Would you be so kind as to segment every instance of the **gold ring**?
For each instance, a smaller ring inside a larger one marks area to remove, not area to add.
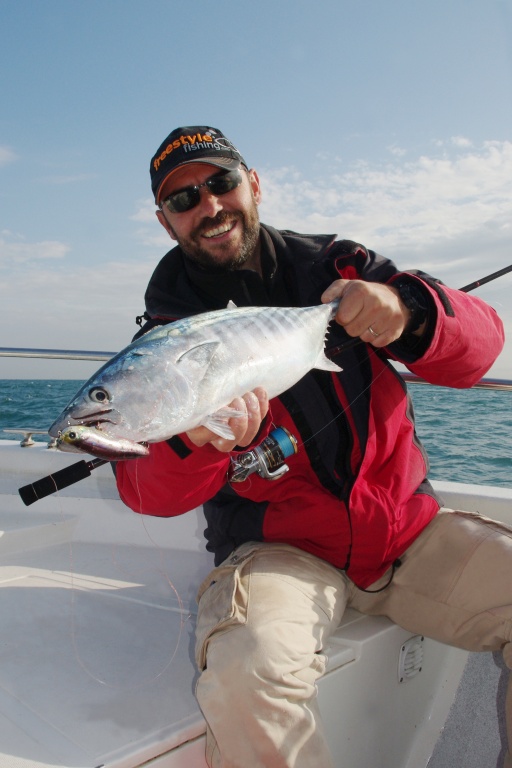
[[[368,330],[374,337],[378,337],[380,334],[374,330],[370,325],[368,328]]]

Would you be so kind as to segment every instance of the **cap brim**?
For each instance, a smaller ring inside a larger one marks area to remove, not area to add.
[[[182,167],[189,164],[204,164],[213,166],[228,170],[233,170],[238,168],[243,164],[239,159],[222,157],[215,158],[191,159],[181,163],[170,171],[163,179],[158,188],[155,198],[155,203],[158,205],[160,201],[160,194],[162,189],[166,183],[173,174]]]

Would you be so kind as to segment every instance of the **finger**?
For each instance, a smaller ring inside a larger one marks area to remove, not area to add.
[[[346,281],[339,306],[335,318],[338,323],[343,326],[349,335],[358,336],[365,328],[361,321],[365,313],[365,305],[368,301],[368,297],[364,287],[364,283],[360,281]]]
[[[247,393],[241,398],[234,401],[231,407],[234,407],[244,412],[243,416],[235,417],[231,418],[228,423],[235,437],[234,440],[227,440],[223,438],[215,437],[211,442],[218,450],[225,451],[230,451],[237,447],[246,447],[252,443],[259,431],[262,421],[268,410],[268,397],[264,389],[260,389],[259,396],[254,392]]]
[[[245,447],[253,441],[259,430],[262,419],[260,408],[260,402],[257,396],[254,392],[244,394],[243,399],[245,403],[247,416],[244,423],[240,425],[241,429],[237,436],[237,440],[235,444],[241,447]]]
[[[269,409],[269,401],[267,391],[262,387],[256,387],[254,391],[247,393],[242,397],[235,398],[228,406],[238,411],[241,415],[229,418],[228,424],[234,436],[231,440],[219,436],[203,425],[188,431],[187,435],[192,443],[200,448],[209,442],[221,452],[229,452],[237,446],[245,447],[254,440]]]
[[[383,347],[390,343],[390,334],[386,331],[377,331],[376,326],[371,324],[366,330],[362,331],[359,335],[362,340],[363,341],[377,348]]]
[[[379,325],[379,321],[377,320],[371,323],[366,330],[359,335],[361,339],[375,347],[380,348],[387,346],[398,339],[401,335],[403,331],[403,323],[393,323],[391,327],[385,328],[383,324]],[[383,328],[383,330],[379,330],[379,328]]]
[[[190,441],[198,447],[202,447],[208,443],[210,443],[222,451],[230,451],[231,447],[237,444],[237,439],[245,433],[247,426],[247,413],[245,401],[241,398],[236,398],[227,406],[240,412],[240,416],[230,418],[227,422],[234,436],[234,439],[227,439],[221,437],[210,429],[202,425],[187,431],[187,435]]]
[[[209,429],[203,426],[199,426],[187,431],[186,434],[189,439],[194,445],[198,447],[202,447],[206,444],[211,441],[214,435]]]
[[[337,279],[324,291],[321,297],[321,303],[328,303],[342,297],[347,285],[351,281],[343,279]]]
[[[384,346],[390,343],[400,336],[404,329],[405,317],[396,294],[395,290],[385,285],[356,281],[352,281],[341,302],[338,314],[341,319],[345,329],[349,335],[358,336],[375,346]]]
[[[269,401],[268,394],[263,387],[256,387],[253,391],[257,398],[258,398],[261,418],[262,421],[267,414],[269,410]]]
[[[228,405],[240,413],[240,415],[229,418],[227,423],[233,434],[234,438],[224,438],[214,434],[209,442],[221,452],[230,452],[237,445],[241,444],[247,431],[250,419],[248,407],[254,407],[254,403],[248,398],[248,394],[243,397],[237,397]],[[248,399],[252,404],[248,406]],[[256,401],[257,397],[253,396]]]

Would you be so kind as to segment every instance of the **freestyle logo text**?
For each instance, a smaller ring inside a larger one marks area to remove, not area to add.
[[[213,143],[213,139],[211,135],[198,133],[193,135],[182,135],[167,146],[163,152],[159,156],[154,159],[153,164],[155,171],[159,168],[160,165],[166,158],[170,154],[176,149],[183,147],[186,152],[190,147],[200,143]]]

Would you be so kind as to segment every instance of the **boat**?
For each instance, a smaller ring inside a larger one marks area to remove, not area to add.
[[[83,479],[65,486],[52,478],[77,464],[77,455],[58,452],[50,443],[32,441],[33,430],[23,424],[10,439],[0,440],[0,601],[2,621],[0,644],[0,766],[23,768],[204,768],[205,724],[193,693],[197,674],[193,660],[196,588],[214,564],[204,547],[203,531],[205,524],[200,508],[172,520],[134,514],[120,501],[110,464],[87,465]],[[506,671],[493,654],[470,654],[405,631],[382,617],[368,617],[349,609],[327,647],[328,665],[325,676],[318,682],[318,699],[336,768],[442,768],[495,766],[504,748],[504,729],[497,716],[497,700],[503,699]],[[448,507],[477,511],[512,525],[512,489],[433,480]],[[20,492],[44,477],[51,484],[45,493],[29,500]],[[512,388],[511,381],[483,382],[486,387]],[[13,356],[30,356],[14,349]]]

